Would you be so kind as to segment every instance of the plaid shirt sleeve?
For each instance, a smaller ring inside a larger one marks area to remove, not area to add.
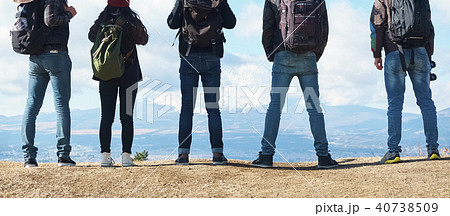
[[[70,12],[63,10],[60,9],[65,7],[64,6],[65,2],[62,0],[46,0],[45,4],[44,15],[44,21],[47,26],[50,27],[60,26],[65,24],[68,23],[73,16]]]

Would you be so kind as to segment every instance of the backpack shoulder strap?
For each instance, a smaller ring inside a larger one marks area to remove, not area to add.
[[[287,37],[287,18],[288,8],[284,0],[280,0],[281,13],[280,14],[280,28],[282,35],[283,41],[285,41]]]
[[[22,11],[20,7],[23,5],[21,4],[17,6],[17,11],[15,15],[16,20],[17,19],[21,17],[22,15]]]
[[[133,47],[124,57],[124,61],[127,61],[132,63],[134,61],[132,60],[134,59],[130,58],[134,51],[135,51],[135,47]]]

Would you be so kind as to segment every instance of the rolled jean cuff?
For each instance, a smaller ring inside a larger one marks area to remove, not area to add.
[[[317,150],[316,155],[320,157],[325,157],[329,155],[329,152],[327,151],[318,151]]]
[[[401,153],[402,151],[401,146],[400,146],[396,148],[389,147],[388,150],[389,148],[389,152],[394,153]]]
[[[275,153],[275,149],[271,147],[263,147],[261,148],[262,152],[262,155],[274,155]]]
[[[223,153],[223,148],[212,148],[212,153]]]
[[[190,148],[179,148],[178,150],[178,154],[190,154]]]

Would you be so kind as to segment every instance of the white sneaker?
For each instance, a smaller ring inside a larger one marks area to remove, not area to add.
[[[127,167],[134,166],[134,164],[131,158],[131,154],[129,153],[122,153],[122,165],[123,167]]]
[[[114,161],[111,157],[111,154],[109,153],[103,152],[102,155],[101,167],[112,167],[115,162]]]

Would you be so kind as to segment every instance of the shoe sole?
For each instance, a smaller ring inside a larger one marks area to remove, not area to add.
[[[329,169],[334,168],[340,166],[338,165],[334,165],[326,166],[322,166],[318,165],[318,169]]]
[[[189,162],[185,163],[181,163],[175,162],[175,165],[183,165],[181,166],[185,165],[189,165]]]
[[[25,168],[35,168],[39,166],[36,165],[26,165]]]
[[[224,165],[228,164],[228,162],[213,162],[213,165]]]
[[[136,165],[133,164],[122,164],[122,167],[132,167]]]
[[[112,164],[101,164],[101,167],[111,167],[114,165]]]
[[[255,167],[266,168],[272,168],[273,166],[274,165],[270,165],[258,164],[253,164],[251,165]]]
[[[441,159],[440,156],[436,155],[438,154],[434,154],[427,159],[429,160],[440,160]]]
[[[381,162],[381,163],[386,164],[390,164],[397,163],[401,162],[401,161],[400,157],[397,157],[393,160],[386,160],[385,162]]]
[[[72,167],[76,166],[76,164],[68,163],[58,163],[58,166],[61,167]]]

